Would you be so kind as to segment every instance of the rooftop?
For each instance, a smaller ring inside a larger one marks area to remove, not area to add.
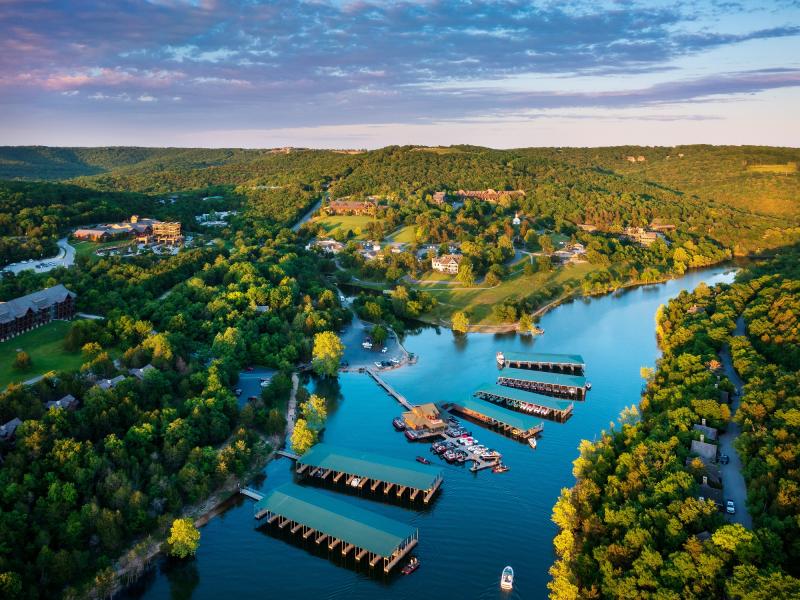
[[[542,353],[530,352],[532,353],[522,352],[503,352],[504,357],[508,360],[531,362],[568,365],[585,366],[583,356],[576,354]]]
[[[550,372],[546,371],[539,371],[523,369],[504,369],[498,376],[502,377],[526,381],[580,388],[586,387],[586,377],[582,376]]]
[[[453,402],[457,405],[523,431],[527,431],[541,424],[542,420],[539,418],[507,409],[490,402],[470,397]]]
[[[476,388],[476,392],[483,392],[511,400],[552,408],[559,410],[566,410],[573,402],[565,400],[559,400],[553,397],[515,388],[504,386],[494,383],[487,383]]]
[[[0,322],[8,322],[23,316],[30,310],[37,312],[58,303],[62,302],[69,296],[74,298],[76,295],[64,286],[60,284],[39,291],[4,302],[0,302]]]
[[[319,443],[297,460],[298,464],[304,464],[347,473],[422,490],[426,490],[432,488],[441,476],[441,470],[431,466],[378,454],[348,449],[323,443]]]
[[[286,483],[274,489],[255,505],[255,512],[268,511],[312,528],[320,532],[387,558],[404,542],[416,534],[416,529],[410,526],[358,507],[350,503],[334,498],[327,494],[290,483]]]

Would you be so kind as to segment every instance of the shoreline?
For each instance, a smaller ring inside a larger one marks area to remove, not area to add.
[[[214,518],[226,512],[240,495],[239,490],[243,481],[248,481],[259,475],[269,463],[279,457],[277,452],[285,447],[287,438],[293,430],[296,416],[296,396],[299,386],[299,376],[293,371],[292,376],[292,387],[287,404],[286,427],[283,433],[270,436],[259,435],[259,443],[268,443],[271,449],[269,453],[256,459],[242,477],[232,476],[209,496],[200,502],[185,508],[176,518],[191,518],[195,527],[202,528]],[[164,551],[165,539],[156,539],[155,534],[150,534],[141,540],[128,546],[114,564],[114,586],[112,596],[123,591],[134,584],[145,572],[154,567],[157,560],[166,558]],[[86,593],[86,597],[98,598],[98,591],[93,584]],[[147,544],[145,552],[139,553],[135,550],[143,543]]]

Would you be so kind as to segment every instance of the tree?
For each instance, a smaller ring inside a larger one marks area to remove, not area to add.
[[[468,263],[463,263],[460,268],[456,278],[467,286],[472,286],[475,282],[475,276],[474,271],[472,265]]]
[[[198,548],[201,535],[199,531],[194,525],[191,519],[185,518],[180,519],[175,519],[172,524],[170,535],[167,540],[170,555],[182,559],[195,554]]]
[[[534,323],[532,319],[528,313],[522,313],[519,320],[518,329],[519,333],[528,333],[532,331]]]
[[[294,452],[301,455],[308,451],[317,441],[317,432],[310,428],[308,423],[305,419],[301,418],[296,421],[291,437],[291,444]]]
[[[327,403],[324,398],[313,393],[310,398],[306,402],[301,405],[301,411],[304,418],[312,429],[318,430],[322,427],[327,417]]]
[[[16,355],[15,359],[12,365],[15,370],[22,371],[27,371],[31,369],[32,365],[32,361],[29,354],[24,351],[19,351]]]
[[[316,334],[314,340],[312,365],[315,371],[322,376],[335,376],[338,370],[339,365],[344,352],[344,346],[338,336],[331,331],[326,331]]]
[[[388,337],[388,333],[385,327],[379,325],[375,325],[371,331],[371,335],[373,342],[379,345],[383,345]]]
[[[551,254],[554,250],[554,246],[551,238],[547,235],[541,235],[538,239],[539,244],[541,247],[543,252],[547,254]]]
[[[464,311],[458,311],[453,314],[451,327],[454,332],[464,334],[469,331],[469,319]]]

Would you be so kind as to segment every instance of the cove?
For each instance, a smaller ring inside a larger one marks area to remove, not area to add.
[[[520,598],[546,598],[549,567],[553,560],[552,539],[557,531],[549,516],[561,489],[573,485],[572,465],[581,439],[593,439],[615,419],[623,408],[638,403],[642,383],[639,368],[653,365],[659,354],[654,333],[656,309],[683,290],[692,290],[702,281],[710,285],[733,280],[734,270],[727,266],[692,272],[679,279],[561,305],[541,318],[545,334],[535,339],[506,334],[474,334],[458,339],[449,330],[425,329],[404,339],[405,348],[418,356],[417,364],[382,374],[387,381],[413,402],[444,401],[470,395],[478,385],[496,377],[495,351],[503,350],[582,353],[593,388],[586,402],[576,403],[574,415],[566,424],[547,422],[537,450],[470,423],[469,427],[480,442],[501,451],[511,470],[505,474],[471,473],[464,467],[447,465],[429,453],[429,444],[411,443],[392,429],[391,421],[402,409],[365,374],[343,373],[338,384],[317,385],[316,390],[332,399],[331,413],[324,435],[325,442],[414,460],[417,455],[427,456],[444,469],[444,488],[429,508],[417,510],[337,493],[338,498],[419,528],[420,544],[415,552],[423,565],[410,577],[394,576],[386,580],[361,574],[256,529],[251,500],[237,499],[228,510],[202,528],[201,545],[195,560],[175,566],[166,561],[125,594],[125,598],[163,599],[272,598],[327,599]],[[266,490],[292,479],[290,461],[281,458],[265,467],[266,479],[256,486]],[[498,584],[501,569],[507,564],[515,567],[515,590],[502,593]]]

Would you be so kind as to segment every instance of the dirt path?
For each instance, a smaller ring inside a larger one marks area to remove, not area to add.
[[[733,444],[740,433],[740,425],[732,420],[728,426],[727,431],[719,436],[719,453],[728,455],[730,459],[729,463],[720,466],[724,488],[725,499],[734,500],[737,514],[725,516],[729,522],[739,523],[748,529],[752,529],[752,519],[746,504],[747,494],[746,484],[742,472],[742,464]],[[734,369],[729,346],[726,345],[719,354],[726,375],[734,385],[736,390],[732,397],[731,411],[734,416],[739,407],[743,384],[741,379]],[[744,319],[740,315],[736,324],[735,336],[741,336],[745,334],[745,326]]]

